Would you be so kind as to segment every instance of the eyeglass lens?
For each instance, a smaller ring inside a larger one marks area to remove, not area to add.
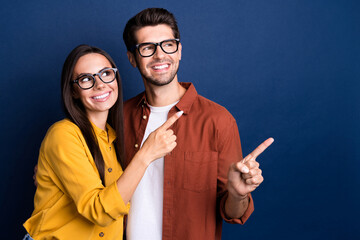
[[[140,44],[139,47],[139,51],[142,56],[150,56],[154,54],[156,50],[157,45],[160,45],[161,48],[165,53],[170,54],[176,52],[178,48],[178,42],[175,40],[167,40],[158,44],[154,43],[148,43]]]
[[[86,89],[91,88],[95,83],[95,77],[97,74],[104,83],[108,83],[112,82],[115,78],[115,70],[111,69],[105,69],[94,75],[87,74],[82,76],[78,79],[78,82],[81,88]]]

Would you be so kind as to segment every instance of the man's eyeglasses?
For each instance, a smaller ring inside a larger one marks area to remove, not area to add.
[[[100,79],[101,81],[105,83],[109,83],[113,82],[116,78],[116,73],[118,69],[116,68],[105,68],[98,73],[92,74],[81,74],[77,79],[73,80],[73,83],[77,83],[81,89],[86,90],[92,88],[95,84],[95,76],[97,75]]]
[[[160,47],[164,53],[171,54],[177,52],[180,39],[169,39],[167,40],[165,40],[158,43],[149,42],[143,43],[138,44],[133,47],[133,50],[137,49],[139,53],[142,57],[149,57],[155,54],[156,50],[157,50],[157,46],[161,46]]]

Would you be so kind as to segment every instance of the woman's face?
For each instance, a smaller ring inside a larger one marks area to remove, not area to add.
[[[92,88],[85,90],[81,89],[77,84],[74,84],[74,97],[81,100],[82,103],[85,108],[87,114],[90,119],[94,117],[100,116],[104,114],[107,116],[109,110],[115,103],[118,97],[118,87],[117,80],[115,80],[110,83],[103,83],[96,74],[95,80],[95,84]],[[83,74],[93,74],[97,73],[106,68],[112,68],[110,63],[105,56],[95,53],[90,53],[79,58],[78,62],[76,63],[73,74],[73,80],[76,79]]]

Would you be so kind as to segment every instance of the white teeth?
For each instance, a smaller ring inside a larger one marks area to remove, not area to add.
[[[165,65],[155,66],[152,68],[156,69],[160,69],[158,70],[166,68],[170,65],[166,64]]]
[[[109,93],[105,93],[105,94],[98,96],[93,97],[93,99],[101,99],[106,97],[110,94]]]

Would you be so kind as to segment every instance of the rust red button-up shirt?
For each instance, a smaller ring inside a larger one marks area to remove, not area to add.
[[[163,222],[163,240],[175,239],[180,240],[202,240],[221,239],[222,218],[227,222],[244,224],[254,210],[253,202],[250,194],[250,200],[248,209],[240,219],[227,219],[224,214],[224,204],[228,194],[226,188],[227,175],[230,163],[242,160],[242,154],[240,140],[236,122],[232,115],[223,107],[197,94],[194,86],[190,83],[179,83],[188,90],[177,104],[170,110],[168,117],[181,110],[185,111],[183,115],[171,128],[177,137],[177,145],[170,155],[165,156],[164,163]],[[124,103],[125,129],[126,157],[129,162],[138,150],[142,141],[146,127],[150,110],[146,103],[146,93],[142,93]]]

